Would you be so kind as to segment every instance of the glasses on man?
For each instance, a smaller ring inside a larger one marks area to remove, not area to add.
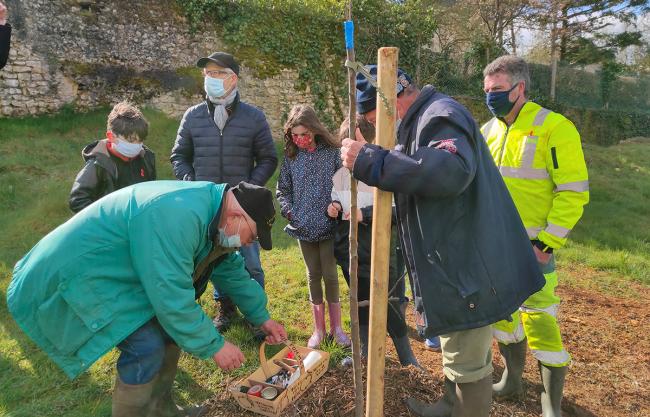
[[[225,70],[213,70],[207,71],[206,69],[205,74],[208,76],[212,78],[216,78],[223,79],[227,78],[232,75],[233,75],[233,72]]]

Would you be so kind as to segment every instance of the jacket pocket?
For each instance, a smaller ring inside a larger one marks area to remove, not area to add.
[[[69,284],[61,283],[54,294],[38,308],[37,322],[40,329],[44,335],[58,351],[65,355],[72,354],[82,346],[96,333],[108,325],[114,319],[114,313],[103,305],[90,289],[82,293],[79,289],[69,290]]]

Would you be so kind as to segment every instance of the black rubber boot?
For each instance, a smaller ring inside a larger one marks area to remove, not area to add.
[[[568,370],[568,366],[556,367],[546,366],[539,362],[539,367],[544,390],[541,395],[542,415],[544,417],[561,417],[561,403],[563,395],[563,388],[566,375]]]
[[[360,325],[359,327],[360,335],[361,355],[363,358],[367,358],[368,356],[369,332],[369,326],[367,325]]]
[[[411,347],[409,339],[407,335],[401,337],[397,338],[391,336],[394,345],[401,365],[406,366],[412,365],[416,367],[421,367],[417,359],[414,355]]]
[[[488,376],[478,381],[470,383],[462,383],[457,384],[456,396],[457,400],[453,407],[452,417],[489,417],[492,397],[491,387],[492,383],[492,375]]]
[[[492,385],[492,392],[496,400],[504,399],[523,400],[525,393],[522,377],[525,365],[527,346],[527,341],[525,338],[523,341],[506,345],[501,343],[498,344],[500,352],[503,358],[505,366],[501,379],[498,383]]]
[[[406,405],[410,412],[419,417],[451,417],[454,405],[457,401],[456,392],[456,384],[447,378],[445,378],[445,391],[442,398],[436,402],[432,404],[422,402],[413,398],[406,398]]]
[[[226,297],[219,300],[218,303],[220,304],[219,313],[217,317],[212,321],[217,330],[221,333],[225,332],[229,327],[234,319],[237,315],[237,310],[234,304],[231,299]]]

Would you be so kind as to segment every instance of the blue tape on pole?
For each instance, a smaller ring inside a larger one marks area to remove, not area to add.
[[[354,25],[353,21],[349,20],[344,22],[345,41],[346,49],[353,49],[354,47]]]

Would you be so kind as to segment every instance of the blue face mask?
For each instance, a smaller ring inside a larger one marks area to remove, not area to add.
[[[241,240],[239,232],[241,224],[242,219],[240,218],[237,229],[237,233],[233,235],[229,236],[225,233],[225,228],[218,229],[218,238],[220,246],[228,248],[241,247]]]
[[[509,101],[509,93],[518,86],[519,83],[516,83],[512,88],[506,91],[494,92],[488,92],[486,95],[486,104],[488,108],[493,115],[497,117],[505,117],[512,109],[515,103]]]
[[[226,93],[224,86],[224,80],[217,78],[207,77],[207,75],[204,79],[204,88],[206,93],[209,97],[218,98],[223,97]]]

